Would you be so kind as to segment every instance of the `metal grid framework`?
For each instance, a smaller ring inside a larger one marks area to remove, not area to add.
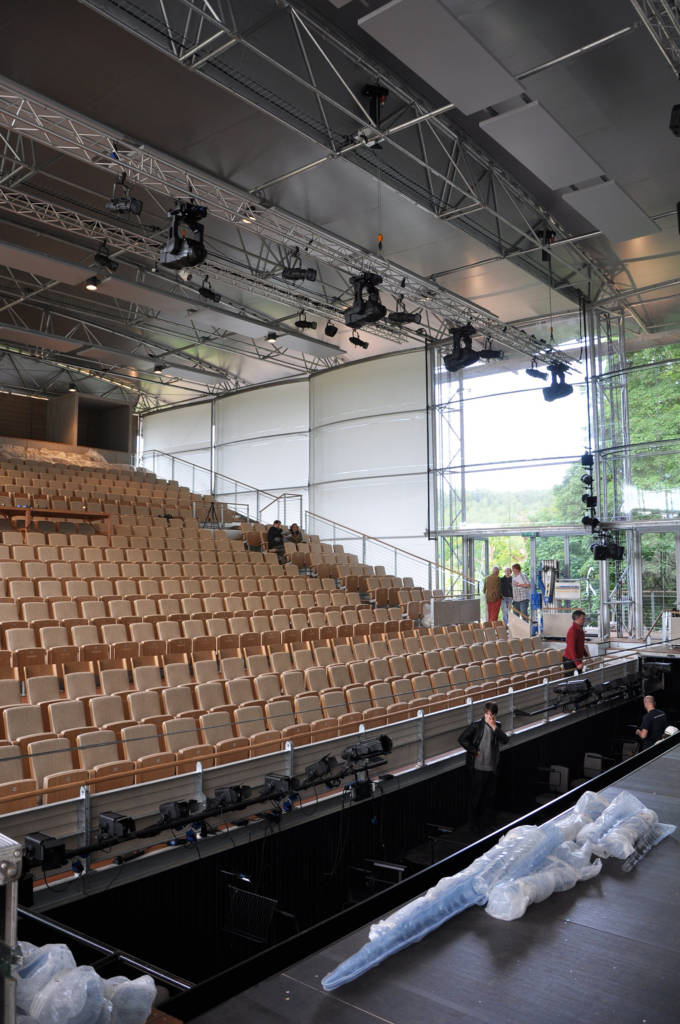
[[[118,176],[124,170],[130,183],[167,197],[195,197],[206,205],[212,216],[289,251],[298,250],[323,265],[335,269],[344,279],[367,270],[380,274],[383,279],[382,289],[427,309],[432,332],[446,334],[449,325],[473,319],[477,330],[508,349],[530,356],[550,357],[550,347],[515,327],[503,325],[493,314],[441,287],[431,280],[400,267],[379,254],[373,254],[352,243],[288,213],[267,205],[240,190],[146,146],[122,139],[112,131],[56,105],[7,80],[0,81],[0,127],[30,138],[53,150],[96,166]],[[298,289],[288,293],[290,304],[299,309],[301,293],[312,306],[312,298]],[[400,332],[378,325],[376,330],[371,332],[381,334],[386,331],[392,340],[399,340]],[[286,296],[286,290],[277,284],[278,297]],[[338,302],[334,310],[338,316],[344,307]]]
[[[666,0],[630,0],[633,7],[676,77],[680,76],[680,12],[677,3]]]
[[[336,158],[348,159],[441,219],[450,220],[492,248],[503,259],[510,259],[577,300],[580,292],[592,300],[614,289],[612,274],[594,259],[559,222],[446,116],[455,104],[434,107],[309,6],[271,0],[255,5],[224,3],[220,0],[80,0],[173,59],[263,109],[325,148],[325,155],[251,189],[254,195],[265,193],[267,188]],[[384,117],[377,124],[365,99],[360,98],[362,85],[378,81],[389,90],[390,102]],[[542,261],[545,229],[555,232],[551,269]],[[247,55],[247,74],[241,58]]]

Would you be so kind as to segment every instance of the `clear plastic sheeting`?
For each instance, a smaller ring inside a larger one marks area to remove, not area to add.
[[[156,988],[153,980],[148,974],[132,980],[122,976],[104,980],[89,966],[77,967],[72,954],[66,945],[52,943],[39,948],[27,942],[19,942],[22,961],[12,968],[16,982],[17,1024],[145,1024],[156,996]]]
[[[540,826],[521,826],[508,832],[496,845],[459,873],[442,879],[426,893],[371,927],[367,943],[322,980],[323,989],[330,991],[356,978],[394,953],[417,941],[468,907],[485,904],[489,915],[508,921],[521,917],[529,905],[546,899],[555,892],[565,891],[599,873],[603,858],[612,857],[626,861],[626,866],[631,867],[653,846],[675,830],[673,825],[659,825],[657,815],[629,793],[622,791],[610,802],[598,794],[586,792],[569,812]]]

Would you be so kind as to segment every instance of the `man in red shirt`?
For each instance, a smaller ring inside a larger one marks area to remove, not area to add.
[[[585,639],[583,627],[585,622],[585,611],[578,609],[572,613],[572,624],[567,633],[566,640],[566,646],[562,658],[563,669],[570,671],[582,670],[585,653]]]

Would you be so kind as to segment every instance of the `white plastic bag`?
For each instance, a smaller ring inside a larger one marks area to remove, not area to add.
[[[111,1003],[112,1007],[111,1024],[145,1024],[151,1010],[156,994],[156,987],[152,978],[148,974],[132,980],[122,976],[112,978],[104,981],[104,992],[106,997]]]
[[[31,1013],[40,1024],[110,1024],[112,1007],[110,1002],[105,998],[102,980],[91,966],[81,966],[58,974],[36,995],[31,1005]]]
[[[19,943],[24,957],[21,963],[13,967],[12,972],[17,982],[16,995],[17,1007],[25,1013],[29,1012],[33,999],[50,981],[54,976],[66,970],[76,968],[75,960],[69,948],[63,944],[50,944],[40,947],[33,946],[29,943]]]

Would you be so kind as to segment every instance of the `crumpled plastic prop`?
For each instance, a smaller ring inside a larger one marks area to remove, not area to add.
[[[486,904],[486,912],[499,919],[513,920],[522,916],[530,904],[541,901],[599,873],[604,858],[613,857],[624,861],[624,870],[629,869],[656,844],[676,830],[674,825],[660,825],[657,815],[627,791],[622,791],[610,801],[593,792],[585,792],[571,811],[540,826],[519,826],[502,837],[496,845],[459,873],[442,879],[427,892],[370,928],[368,943],[322,979],[323,989],[330,991],[358,977],[394,953],[417,941],[468,907]]]

